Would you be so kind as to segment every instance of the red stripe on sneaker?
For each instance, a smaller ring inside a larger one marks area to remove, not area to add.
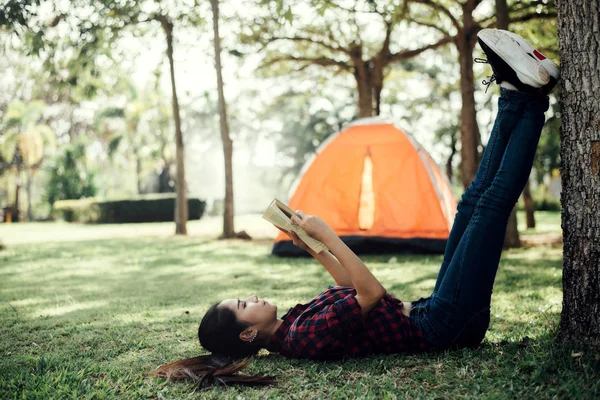
[[[546,58],[543,54],[534,49],[533,52],[536,57],[540,60],[545,60]]]

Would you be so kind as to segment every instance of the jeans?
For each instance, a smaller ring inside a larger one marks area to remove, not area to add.
[[[453,347],[468,347],[477,346],[485,336],[490,320],[490,304],[493,286],[501,255],[508,218],[530,175],[538,142],[545,119],[544,114],[549,105],[547,97],[536,96],[501,88],[501,95],[498,102],[498,111],[493,129],[475,178],[460,200],[454,222],[446,247],[443,262],[432,294],[427,298],[422,298],[413,303],[410,318],[422,332],[427,348],[445,349]]]

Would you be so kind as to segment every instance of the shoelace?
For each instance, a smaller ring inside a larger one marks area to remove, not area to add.
[[[482,80],[482,84],[486,86],[486,88],[485,92],[486,94],[491,84],[496,81],[496,75],[494,72],[492,75],[487,78],[490,80]],[[478,63],[490,64],[488,60],[487,59],[479,58],[475,58],[473,62]]]

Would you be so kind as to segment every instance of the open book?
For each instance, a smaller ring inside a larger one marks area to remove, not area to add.
[[[292,224],[291,217],[295,212],[282,202],[276,199],[274,199],[267,208],[262,216],[263,218],[277,227],[287,232],[294,231],[303,242],[313,251],[318,254],[324,250],[328,250],[326,246],[321,242],[311,237],[301,228]]]

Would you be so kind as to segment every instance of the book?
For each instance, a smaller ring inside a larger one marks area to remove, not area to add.
[[[322,242],[309,236],[303,229],[298,226],[293,224],[291,218],[296,213],[284,203],[275,198],[267,208],[264,213],[262,218],[271,223],[275,226],[287,232],[294,231],[302,241],[313,251],[317,254],[328,249]]]

